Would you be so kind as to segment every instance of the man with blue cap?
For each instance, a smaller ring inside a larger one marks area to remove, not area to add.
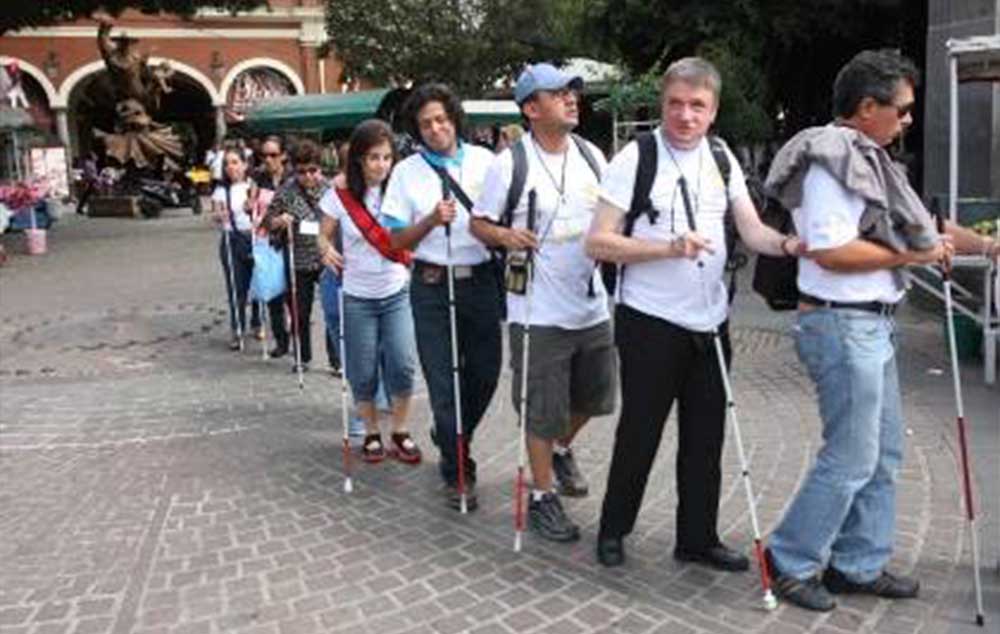
[[[524,424],[533,485],[528,506],[528,523],[540,537],[563,543],[579,539],[579,528],[566,516],[558,495],[585,496],[589,488],[574,459],[570,443],[591,417],[610,414],[614,408],[615,370],[607,296],[594,262],[584,251],[584,239],[590,224],[606,162],[598,147],[571,133],[579,121],[579,93],[583,85],[581,78],[564,73],[550,64],[538,63],[523,70],[513,93],[530,130],[518,143],[498,155],[485,176],[482,194],[474,206],[471,233],[488,245],[504,247],[508,250],[507,300],[514,408],[521,406],[521,384],[527,384]],[[530,334],[530,347],[524,343]]]

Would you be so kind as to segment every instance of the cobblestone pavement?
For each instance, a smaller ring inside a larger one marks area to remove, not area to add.
[[[516,445],[507,371],[474,449],[480,464],[480,510],[464,517],[442,507],[433,459],[416,468],[390,462],[357,468],[354,494],[342,493],[339,381],[314,370],[300,392],[284,360],[262,361],[255,341],[243,355],[228,352],[215,236],[202,220],[178,213],[156,221],[67,219],[50,234],[50,253],[43,257],[14,256],[0,276],[0,632],[22,633],[372,632],[611,632],[821,634],[852,632],[907,633],[974,632],[970,551],[957,483],[953,404],[939,324],[914,314],[904,315],[904,399],[909,428],[906,466],[900,475],[898,541],[894,567],[922,578],[921,599],[897,603],[849,597],[831,614],[817,615],[784,605],[770,614],[761,608],[756,574],[722,574],[672,561],[675,428],[668,425],[625,568],[608,571],[594,564],[593,549],[615,418],[594,419],[582,435],[576,452],[593,486],[589,498],[565,501],[569,512],[583,527],[578,545],[550,545],[529,536],[522,554],[512,552],[512,480]],[[794,357],[786,317],[767,312],[751,296],[740,296],[736,308],[734,385],[765,532],[774,526],[818,446],[818,426],[811,385]],[[996,633],[1000,619],[998,495],[1000,488],[1000,390],[983,387],[978,369],[969,366],[965,378],[982,504],[981,537],[988,629]],[[747,508],[731,436],[726,449],[720,523],[725,542],[750,551]],[[413,412],[415,437],[432,454],[427,434],[429,407],[421,390]],[[5,236],[8,249],[17,250],[16,237]]]

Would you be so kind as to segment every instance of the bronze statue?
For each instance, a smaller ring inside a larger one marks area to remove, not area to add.
[[[153,69],[148,64],[148,56],[138,50],[138,40],[124,35],[111,37],[112,22],[106,18],[100,18],[97,43],[112,83],[116,105],[116,122],[114,132],[95,131],[95,135],[104,143],[108,155],[127,167],[131,165],[139,169],[154,168],[177,169],[184,152],[181,141],[169,126],[154,122],[153,116],[159,109],[162,96],[172,91],[168,81],[174,72],[165,61]]]

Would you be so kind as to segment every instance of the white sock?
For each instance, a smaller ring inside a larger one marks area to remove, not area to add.
[[[569,447],[563,445],[559,443],[553,443],[553,452],[560,456],[565,456],[569,451]]]
[[[547,492],[543,490],[533,488],[531,491],[531,501],[537,502],[541,500]]]

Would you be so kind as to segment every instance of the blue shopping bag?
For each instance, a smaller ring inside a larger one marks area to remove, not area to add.
[[[267,302],[285,293],[286,289],[285,261],[280,251],[271,246],[267,240],[255,240],[252,248],[253,266],[250,289],[251,295],[254,300]]]

